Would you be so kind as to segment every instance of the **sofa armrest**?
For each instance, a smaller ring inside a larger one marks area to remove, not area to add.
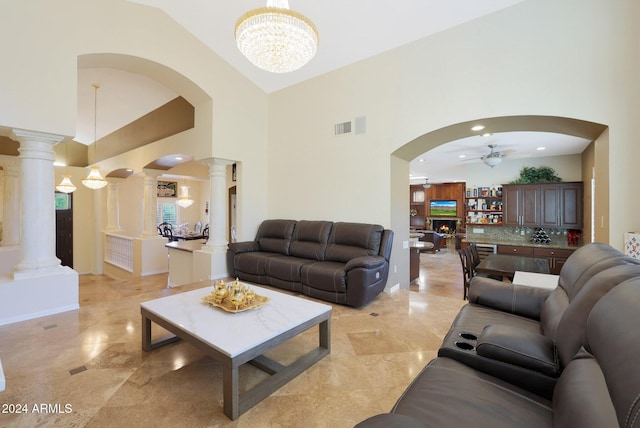
[[[362,257],[357,257],[348,261],[345,266],[345,273],[357,268],[370,269],[375,269],[385,265],[386,261],[383,257],[379,256],[360,256]]]
[[[544,301],[553,290],[510,284],[484,277],[475,277],[471,280],[468,297],[469,302],[487,307],[537,320],[540,320],[540,311]]]
[[[555,345],[552,340],[545,336],[506,325],[490,325],[485,327],[477,341],[476,347],[477,355],[545,374],[552,377],[559,377],[560,369]]]
[[[230,243],[228,246],[229,251],[235,254],[260,251],[259,243],[255,241],[246,241],[244,242]]]

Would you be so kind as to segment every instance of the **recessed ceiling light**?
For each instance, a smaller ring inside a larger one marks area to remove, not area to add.
[[[476,125],[471,128],[472,131],[480,131],[486,128],[485,127],[484,125]]]
[[[465,154],[460,154],[462,155],[457,156],[462,159],[467,157],[466,156]]]
[[[486,133],[482,134],[482,137],[488,137],[492,135],[491,133]]]
[[[424,160],[425,159],[421,158],[420,157],[419,162],[424,162]]]
[[[537,150],[540,151],[544,150],[547,148],[545,147],[538,147]]]
[[[175,157],[175,161],[176,160],[178,161],[183,160],[183,158],[179,156]]]
[[[133,169],[126,169],[127,172],[133,172]]]

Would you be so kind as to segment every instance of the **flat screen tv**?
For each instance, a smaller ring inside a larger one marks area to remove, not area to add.
[[[435,217],[457,217],[457,200],[432,200],[429,202],[430,210],[430,216]]]

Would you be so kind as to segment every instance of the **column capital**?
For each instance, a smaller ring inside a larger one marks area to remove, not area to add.
[[[18,141],[19,145],[18,151],[20,152],[19,158],[26,158],[46,160],[51,162],[55,161],[55,154],[52,147],[64,139],[64,137],[60,135],[45,133],[20,129],[12,129],[10,137]]]
[[[40,142],[45,142],[51,144],[52,146],[60,142],[64,139],[64,136],[56,134],[45,133],[36,131],[32,131],[23,129],[17,129],[13,128],[10,134],[10,137],[20,142],[20,143],[25,142],[35,141]]]

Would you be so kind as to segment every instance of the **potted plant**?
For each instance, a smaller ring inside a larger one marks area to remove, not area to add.
[[[520,177],[517,179],[510,182],[510,184],[544,183],[549,182],[558,182],[562,181],[560,177],[556,175],[555,169],[549,167],[543,166],[539,167],[523,167],[520,173]]]

